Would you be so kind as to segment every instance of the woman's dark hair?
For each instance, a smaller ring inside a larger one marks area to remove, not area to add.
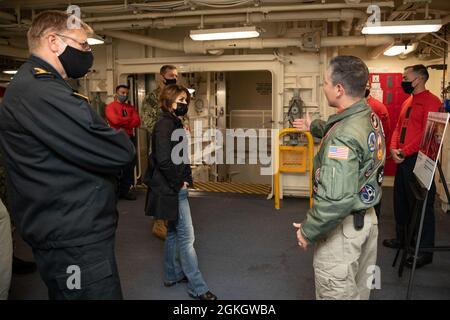
[[[166,111],[171,112],[172,110],[172,105],[176,100],[179,95],[183,92],[185,92],[187,97],[186,101],[189,106],[190,100],[190,94],[187,88],[181,85],[175,84],[171,84],[173,85],[169,85],[164,88],[160,95],[160,106],[163,111]]]

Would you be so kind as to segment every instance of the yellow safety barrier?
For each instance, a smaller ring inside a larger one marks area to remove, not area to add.
[[[274,186],[275,208],[280,209],[280,173],[306,173],[306,159],[309,158],[309,171],[310,175],[309,179],[310,193],[310,208],[312,205],[312,179],[314,148],[314,144],[312,136],[309,131],[303,131],[293,128],[287,128],[281,130],[278,136],[276,157],[275,161],[276,165],[276,172],[274,175]],[[284,136],[292,133],[306,136],[308,141],[308,146],[285,146],[279,144],[280,139]]]

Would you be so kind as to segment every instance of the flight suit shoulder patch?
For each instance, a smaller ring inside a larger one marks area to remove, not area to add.
[[[345,146],[338,146],[333,145],[329,146],[328,154],[328,158],[340,160],[348,160],[349,156],[349,148]]]
[[[73,92],[72,95],[73,96],[79,99],[81,99],[89,103],[90,103],[90,101],[88,97],[79,93],[75,92]]]
[[[36,67],[32,69],[32,72],[35,78],[54,78],[54,74],[46,70],[41,68]]]

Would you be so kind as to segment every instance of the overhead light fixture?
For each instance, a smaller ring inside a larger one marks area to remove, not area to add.
[[[415,50],[416,50],[418,44],[417,43],[414,43],[410,44],[406,44],[408,45],[402,44],[396,44],[385,50],[383,54],[387,56],[395,56],[401,54],[407,54],[412,52]]]
[[[88,37],[87,41],[89,45],[95,45],[104,44],[104,40],[103,38],[95,34]]]
[[[190,36],[192,40],[197,41],[221,40],[230,39],[237,39],[252,38],[259,37],[260,33],[255,26],[250,26],[246,27],[238,27],[228,28],[212,29],[208,29],[190,30]]]
[[[437,32],[442,26],[442,22],[439,18],[434,20],[426,20],[404,21],[394,21],[380,22],[379,25],[367,26],[364,27],[361,32],[364,34],[396,34],[419,33],[426,33]]]
[[[6,74],[13,75],[15,74],[19,71],[16,70],[5,70],[2,72]]]

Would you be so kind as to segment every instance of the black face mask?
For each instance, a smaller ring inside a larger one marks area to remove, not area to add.
[[[412,85],[412,81],[402,81],[401,85],[403,90],[406,94],[412,94],[414,90],[414,87]]]
[[[170,79],[168,79],[164,78],[164,82],[166,86],[167,85],[176,84],[177,83],[177,79],[176,78]]]
[[[71,78],[76,79],[84,76],[92,66],[94,58],[91,51],[83,51],[67,45],[65,49],[62,54],[58,56],[59,59],[68,77]]]
[[[184,103],[177,102],[177,107],[174,111],[175,115],[178,116],[185,116],[188,111],[188,104]]]
[[[365,92],[365,98],[367,98],[370,94],[370,90],[368,89],[366,89]]]

